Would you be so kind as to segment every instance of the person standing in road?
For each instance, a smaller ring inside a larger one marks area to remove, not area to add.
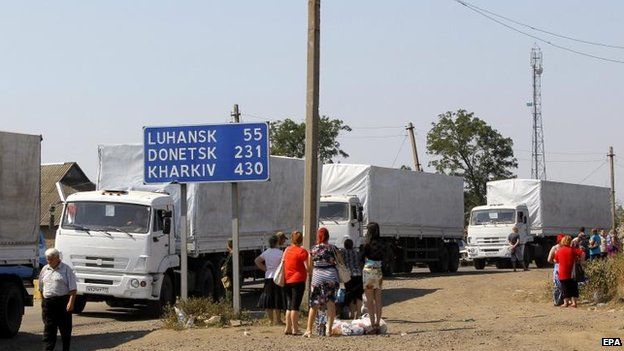
[[[232,239],[228,239],[226,243],[226,247],[227,253],[224,261],[220,268],[221,272],[221,280],[223,287],[225,290],[225,301],[228,303],[232,303],[233,299],[233,258],[232,260],[233,252],[233,243]]]
[[[44,324],[44,332],[43,337],[44,349],[50,351],[55,349],[57,337],[57,331],[60,331],[64,351],[70,350],[70,346],[72,327],[72,313],[74,306],[77,290],[75,273],[69,266],[61,261],[60,253],[56,248],[51,248],[45,251],[46,260],[48,264],[43,267],[39,276],[39,289],[43,297],[42,304],[42,317]]]
[[[385,247],[380,235],[379,225],[375,222],[370,222],[367,226],[367,240],[364,246],[363,251],[364,266],[363,271],[363,279],[364,291],[366,299],[366,305],[371,323],[373,333],[378,334],[380,331],[380,324],[383,306],[382,299],[383,272],[382,268],[385,255]]]
[[[255,259],[255,263],[258,268],[265,272],[264,289],[259,299],[257,307],[265,309],[271,325],[281,325],[285,324],[281,320],[281,310],[284,309],[284,297],[282,288],[275,283],[273,279],[277,268],[282,260],[282,252],[278,247],[279,236],[274,235],[269,238],[269,248],[264,251]]]
[[[578,286],[578,281],[574,279],[573,274],[575,263],[580,263],[584,258],[584,252],[580,249],[570,247],[572,240],[570,236],[565,236],[561,241],[561,246],[555,254],[554,261],[558,263],[558,274],[563,292],[564,302],[562,307],[569,307],[567,306],[577,307],[577,299],[579,295]]]
[[[510,246],[511,254],[511,260],[514,272],[516,272],[517,262],[520,262],[522,266],[524,271],[528,271],[524,258],[524,244],[520,239],[519,231],[518,227],[513,226],[512,232],[508,237],[508,241]]]
[[[286,300],[286,327],[284,331],[284,335],[299,335],[299,327],[298,323],[300,307],[305,291],[306,282],[308,274],[308,253],[306,249],[301,247],[303,240],[302,232],[294,231],[291,235],[291,245],[286,248],[283,254],[283,268],[285,285],[283,289]]]
[[[597,259],[601,257],[601,249],[602,239],[600,235],[598,234],[598,230],[594,228],[594,229],[591,230],[591,235],[589,239],[589,259],[592,260]]]
[[[363,286],[362,273],[362,261],[360,255],[353,247],[353,241],[350,239],[346,239],[344,243],[344,248],[342,251],[346,267],[350,270],[351,279],[345,283],[345,297],[344,304],[349,307],[350,313],[350,318],[354,319],[358,319],[362,305]]]
[[[584,251],[586,257],[589,257],[589,240],[586,234],[585,233],[585,227],[580,227],[579,232],[576,237],[572,240],[571,247],[576,248],[578,248]]]

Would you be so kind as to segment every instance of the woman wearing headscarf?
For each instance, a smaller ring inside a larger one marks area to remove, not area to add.
[[[364,261],[363,276],[364,291],[366,298],[366,305],[368,310],[369,316],[374,333],[379,333],[379,327],[381,319],[383,305],[381,298],[381,294],[383,278],[382,271],[382,264],[385,253],[385,248],[381,240],[379,226],[376,222],[370,222],[367,226],[367,241],[364,247],[363,254]]]
[[[311,337],[313,327],[317,312],[320,307],[326,306],[327,310],[327,314],[326,335],[331,335],[331,330],[336,313],[335,304],[338,288],[339,290],[339,278],[336,266],[338,260],[336,256],[337,250],[335,246],[328,243],[329,237],[329,231],[325,228],[320,228],[317,233],[317,244],[311,248],[308,267],[312,270],[312,276],[311,289],[309,299],[309,311],[307,327],[304,337]]]

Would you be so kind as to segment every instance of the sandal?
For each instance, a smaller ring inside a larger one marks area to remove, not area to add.
[[[306,331],[302,336],[305,338],[311,338],[311,336],[312,336],[310,331]]]

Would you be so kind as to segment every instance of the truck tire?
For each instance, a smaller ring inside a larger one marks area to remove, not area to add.
[[[537,268],[544,268],[548,266],[548,263],[546,258],[542,257],[535,257],[534,260],[535,263]]]
[[[458,271],[460,264],[460,257],[459,246],[455,243],[451,243],[448,247],[449,255],[450,259],[448,269],[448,271],[454,273]]]
[[[475,268],[475,269],[479,270],[483,270],[485,267],[486,263],[484,259],[475,259],[473,260],[473,264]]]
[[[512,266],[511,261],[507,259],[498,259],[495,264],[497,269],[504,269],[511,268]],[[520,268],[522,268],[521,266]]]
[[[432,263],[428,263],[427,265],[431,273],[439,273],[439,269],[437,261]]]
[[[209,297],[215,299],[217,298],[217,292],[215,288],[215,283],[213,269],[212,264],[206,262],[202,267],[198,269],[197,274],[198,279],[196,285],[196,290],[199,296],[204,297]]]
[[[449,271],[450,261],[450,255],[446,245],[442,246],[439,252],[438,271],[440,273],[445,273]]]
[[[171,278],[168,274],[164,274],[159,296],[159,300],[153,301],[148,306],[150,315],[155,318],[159,318],[163,314],[165,306],[175,304],[175,296],[173,283]]]
[[[21,325],[24,309],[24,302],[21,290],[15,283],[7,282],[0,285],[0,338],[10,338],[15,336],[18,332]]]
[[[403,265],[403,273],[411,273],[413,269],[414,265],[413,262],[404,262]]]
[[[75,299],[73,313],[75,314],[79,314],[83,312],[87,303],[87,301],[86,296],[82,295],[77,295]]]

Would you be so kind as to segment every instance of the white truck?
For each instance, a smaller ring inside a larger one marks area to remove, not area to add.
[[[384,267],[385,274],[390,275],[394,272],[410,272],[415,264],[427,264],[431,272],[456,272],[459,266],[459,242],[463,235],[463,180],[457,177],[364,165],[350,164],[327,164],[323,166],[319,218],[319,225],[327,228],[330,233],[330,240],[341,247],[346,238],[352,239],[356,248],[364,242],[364,229],[369,221],[379,223],[380,233],[386,244],[387,252]]]
[[[76,311],[82,310],[86,301],[105,301],[112,306],[130,307],[136,304],[152,306],[154,313],[158,313],[163,305],[173,303],[179,287],[179,254],[180,212],[179,185],[143,185],[143,150],[141,145],[114,145],[99,147],[98,190],[73,194],[67,198],[60,227],[57,232],[56,246],[76,272],[78,291]],[[304,162],[297,158],[271,157],[271,178],[268,182],[239,184],[241,275],[245,277],[265,277],[254,265],[253,260],[267,244],[269,237],[279,231],[289,232],[302,227]],[[188,290],[190,295],[218,297],[222,292],[220,268],[225,258],[227,240],[231,237],[231,184],[189,184],[187,193],[188,209],[188,251],[189,259]]]
[[[525,244],[525,262],[529,263],[534,260],[537,267],[547,266],[547,255],[556,240],[556,235],[562,233],[574,236],[582,226],[589,228],[608,228],[611,222],[610,213],[610,189],[602,187],[529,179],[509,179],[487,183],[487,205],[475,207],[471,211],[468,229],[468,254],[476,269],[483,269],[488,262],[495,263],[499,269],[508,266],[510,255],[508,248],[508,237],[514,226],[518,227],[521,242]]]
[[[28,290],[32,291],[33,279],[37,276],[39,268],[38,249],[40,214],[40,160],[41,136],[0,132],[0,337],[5,338],[13,337],[18,333],[24,312],[24,306],[33,306],[33,296]]]

